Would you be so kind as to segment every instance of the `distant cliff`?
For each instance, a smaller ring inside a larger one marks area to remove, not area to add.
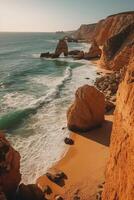
[[[88,42],[91,42],[93,37],[94,32],[96,25],[97,24],[83,24],[85,25],[81,25],[79,29],[75,32],[73,34],[74,37],[79,40],[84,40]]]

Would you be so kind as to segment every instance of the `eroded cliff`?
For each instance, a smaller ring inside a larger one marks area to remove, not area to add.
[[[126,13],[121,13],[113,15],[110,16],[105,19],[98,22],[95,28],[94,34],[93,37],[97,42],[100,45],[104,45],[104,44],[108,39],[122,31],[125,27],[126,28],[129,24],[134,23],[134,12],[124,12]]]
[[[134,198],[134,142],[134,57],[133,59],[134,53],[134,48],[133,46],[131,54],[131,58],[128,67],[127,65],[127,69],[125,77],[121,84],[120,84],[117,96],[117,101],[115,113],[111,140],[110,149],[110,158],[107,166],[106,175],[106,181],[102,198],[104,200],[133,200]]]

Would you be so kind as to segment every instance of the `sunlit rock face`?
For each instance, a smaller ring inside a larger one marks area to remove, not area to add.
[[[127,66],[130,60],[130,55],[131,55],[134,44],[134,23],[129,25],[119,33],[116,35],[107,40],[103,47],[102,54],[100,61],[100,65],[105,68],[108,69],[116,71],[118,71],[122,69]]]
[[[106,173],[106,182],[104,187],[104,191],[102,197],[103,200],[130,200],[134,198],[134,48],[132,49],[131,58],[129,64],[128,63],[126,74],[124,79],[120,85],[119,88],[117,96],[117,101],[114,119],[112,134],[110,148],[110,158],[107,166]]]
[[[98,45],[104,45],[107,40],[120,32],[124,29],[129,25],[133,23],[134,23],[134,13],[133,11],[131,12],[120,13],[118,14],[112,15],[101,21],[97,23],[94,33],[93,37],[96,41]]]
[[[75,131],[84,132],[96,127],[100,126],[103,123],[104,119],[105,106],[104,97],[103,93],[102,93],[94,87],[93,86],[85,85],[77,89],[75,96],[75,100],[68,110],[67,115],[67,120],[68,128],[73,131]]]

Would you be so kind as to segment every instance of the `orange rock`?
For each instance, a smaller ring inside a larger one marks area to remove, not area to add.
[[[127,71],[124,79],[120,85],[117,95],[117,101],[114,119],[112,134],[110,148],[110,158],[107,166],[106,175],[106,182],[104,187],[104,191],[102,197],[103,200],[133,200],[134,198],[134,47],[131,55],[131,59],[129,64],[127,67]]]
[[[88,53],[85,53],[85,59],[99,58],[101,57],[101,54],[102,52],[98,45],[96,41],[95,40],[93,41]]]
[[[126,12],[113,15],[109,16],[105,19],[98,22],[95,29],[93,39],[95,39],[98,45],[104,45],[104,44],[107,40],[120,32],[129,25],[129,24],[134,23],[134,11],[130,12]]]
[[[15,194],[17,188],[21,180],[20,167],[20,156],[18,152],[13,149],[9,143],[5,138],[3,134],[0,134],[0,185],[2,189],[2,190],[6,195],[7,197],[12,198]]]
[[[134,43],[134,23],[129,25],[119,33],[116,35],[107,40],[107,41],[104,46],[102,52],[102,54],[100,62],[101,66],[107,69],[113,70],[116,71],[122,69],[122,68],[127,66],[130,60],[130,56]]]
[[[94,87],[93,86],[85,85],[77,89],[75,96],[75,100],[74,102],[69,109],[67,113],[67,124],[69,129],[73,131],[78,131],[83,132],[89,130],[98,126],[101,125],[104,120],[105,105],[104,100],[104,95]]]

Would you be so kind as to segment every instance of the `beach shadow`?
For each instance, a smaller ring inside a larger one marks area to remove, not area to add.
[[[112,124],[113,124],[111,121],[105,120],[103,124],[101,124],[103,125],[99,127],[91,130],[85,133],[78,133],[77,131],[77,134],[80,134],[82,136],[101,144],[105,146],[109,146],[110,144],[110,140],[112,128]]]

